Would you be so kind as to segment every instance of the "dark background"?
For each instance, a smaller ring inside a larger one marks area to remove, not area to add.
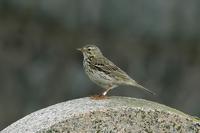
[[[53,104],[76,98],[86,97],[101,92],[101,88],[92,83],[85,74],[82,67],[82,55],[75,49],[89,43],[97,43],[105,55],[124,70],[132,77],[141,84],[157,93],[157,96],[152,96],[138,89],[124,86],[115,89],[108,95],[114,95],[127,96],[146,99],[158,102],[180,110],[191,115],[200,116],[200,30],[200,1],[198,0],[126,0],[35,0],[0,0],[0,130],[17,120],[30,113]]]

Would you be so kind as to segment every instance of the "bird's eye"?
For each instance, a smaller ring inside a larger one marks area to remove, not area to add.
[[[88,48],[88,51],[91,51],[91,48]]]

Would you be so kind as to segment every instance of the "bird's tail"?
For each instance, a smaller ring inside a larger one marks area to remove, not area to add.
[[[156,93],[146,88],[139,84],[134,80],[131,80],[133,81],[127,84],[133,86],[140,88],[153,95],[156,95]]]

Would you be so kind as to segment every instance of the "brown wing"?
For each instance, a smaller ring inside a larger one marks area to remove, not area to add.
[[[96,69],[103,72],[116,79],[116,80],[125,81],[130,80],[130,77],[122,70],[109,60],[108,59],[104,57],[105,58],[101,57],[103,58],[93,58],[91,61],[91,67],[94,69]]]

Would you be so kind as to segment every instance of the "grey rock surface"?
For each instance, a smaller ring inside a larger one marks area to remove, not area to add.
[[[125,97],[109,97],[108,99],[98,100],[93,100],[87,97],[64,102],[54,105],[40,110],[28,115],[14,123],[9,126],[0,132],[3,133],[58,133],[62,132],[67,133],[82,133],[109,132],[118,132],[122,133],[125,132],[156,133],[169,132],[200,133],[200,121],[191,116],[185,114],[179,111],[169,107],[153,102],[145,100]]]

